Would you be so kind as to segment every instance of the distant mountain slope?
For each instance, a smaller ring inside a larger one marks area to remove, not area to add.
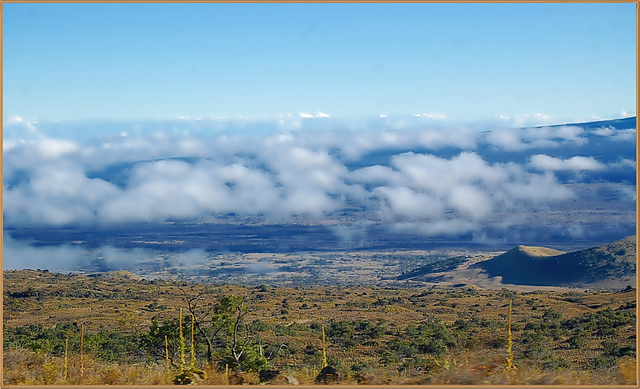
[[[632,117],[604,120],[589,122],[574,123],[553,125],[537,126],[538,127],[551,127],[574,126],[578,126],[583,128],[587,130],[605,127],[611,127],[615,129],[626,129],[635,128],[637,120],[635,115]]]
[[[629,285],[636,286],[636,239],[635,235],[613,243],[574,252],[566,253],[551,249],[539,247],[518,246],[502,254],[485,261],[474,264],[469,268],[479,268],[485,271],[489,277],[502,276],[502,283],[513,284],[545,286],[562,286],[608,288],[619,288]]]

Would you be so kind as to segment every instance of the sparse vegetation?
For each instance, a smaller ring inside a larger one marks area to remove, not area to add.
[[[34,271],[5,271],[4,304],[4,383],[10,385],[61,384],[157,384],[188,383],[213,384],[271,382],[313,384],[324,366],[336,369],[342,383],[399,384],[635,384],[635,288],[614,292],[518,292],[507,289],[499,291],[465,288],[402,289],[370,287],[315,287],[303,288],[190,284],[117,278],[98,279],[80,275],[66,275]],[[77,288],[85,288],[89,293],[78,293]]]

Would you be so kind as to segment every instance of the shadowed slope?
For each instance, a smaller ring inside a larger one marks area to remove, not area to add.
[[[502,254],[485,261],[472,265],[471,267],[483,269],[490,277],[501,276],[503,283],[548,286],[571,286],[605,288],[619,288],[628,285],[635,285],[636,259],[636,236],[631,236],[613,243],[568,253],[541,247],[518,246]]]

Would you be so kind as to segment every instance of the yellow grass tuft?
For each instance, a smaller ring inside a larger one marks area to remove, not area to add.
[[[506,366],[508,370],[512,370],[516,367],[513,363],[514,356],[513,353],[512,327],[512,300],[509,301],[508,322],[508,335],[507,358],[507,366]]]
[[[179,350],[180,356],[179,354],[180,362],[180,373],[184,373],[184,367],[186,362],[185,359],[185,341],[183,333],[182,322],[182,308],[180,308],[179,311]]]
[[[328,366],[327,356],[326,351],[326,345],[325,328],[326,327],[322,326],[322,336],[323,348],[323,352],[322,369]]]
[[[193,314],[191,314],[191,329],[190,350],[190,369],[193,371],[195,368],[195,351],[194,334],[195,318]]]
[[[621,380],[623,384],[637,385],[637,364],[635,359],[623,358],[618,361],[618,368],[621,376]]]
[[[170,372],[170,361],[168,349],[168,337],[169,336],[165,335],[165,352],[166,366],[166,370],[167,376]]]
[[[80,377],[84,379],[84,357],[83,353],[84,341],[84,323],[81,327],[81,334],[80,353]]]

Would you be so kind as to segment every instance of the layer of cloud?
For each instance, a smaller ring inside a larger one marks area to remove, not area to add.
[[[601,128],[589,132],[577,126],[493,130],[482,132],[463,127],[445,128],[425,128],[423,124],[407,129],[388,128],[360,131],[351,129],[274,131],[266,135],[255,131],[231,133],[227,130],[172,123],[147,132],[133,126],[117,126],[88,140],[30,131],[31,137],[6,139],[4,151],[4,216],[6,225],[46,224],[57,226],[80,224],[86,225],[177,220],[212,220],[230,215],[257,217],[268,222],[293,223],[303,221],[319,223],[331,220],[334,225],[352,226],[335,228],[337,234],[353,240],[362,239],[361,227],[353,222],[356,216],[363,223],[385,223],[394,228],[430,235],[457,235],[472,232],[480,236],[483,227],[500,225],[505,229],[522,222],[517,215],[553,208],[579,198],[579,194],[569,188],[558,174],[563,172],[620,173],[636,165],[630,157],[608,165],[589,155],[560,156],[553,152],[567,145],[575,148],[586,147],[591,136],[615,142],[630,131]],[[516,161],[488,155],[485,150],[517,152],[525,156]],[[537,151],[534,155],[525,154],[530,149]],[[14,126],[25,124],[14,120]]]
[[[45,268],[52,271],[67,271],[78,267],[86,258],[85,252],[79,247],[70,244],[52,247],[35,247],[26,242],[15,241],[9,234],[3,234],[3,269],[9,270],[30,268],[31,269],[41,269]]]
[[[200,249],[192,249],[184,252],[160,255],[153,250],[141,248],[123,248],[104,245],[96,248],[88,249],[78,244],[73,243],[51,246],[36,246],[26,242],[13,239],[10,234],[3,233],[3,269],[9,270],[22,269],[45,269],[58,272],[64,272],[81,269],[87,271],[135,270],[139,267],[158,261],[163,258],[168,258],[168,263],[162,262],[163,265],[178,265],[187,269],[193,269],[202,265],[208,253]]]
[[[539,127],[510,129],[498,129],[487,133],[486,138],[487,143],[504,150],[515,151],[537,148],[556,148],[569,145],[582,145],[588,142],[584,129],[576,126],[562,126],[558,127]]]
[[[601,127],[594,130],[591,132],[595,135],[605,137],[613,141],[620,142],[625,142],[634,141],[636,138],[636,128],[628,129],[616,129],[610,126],[608,127]]]

